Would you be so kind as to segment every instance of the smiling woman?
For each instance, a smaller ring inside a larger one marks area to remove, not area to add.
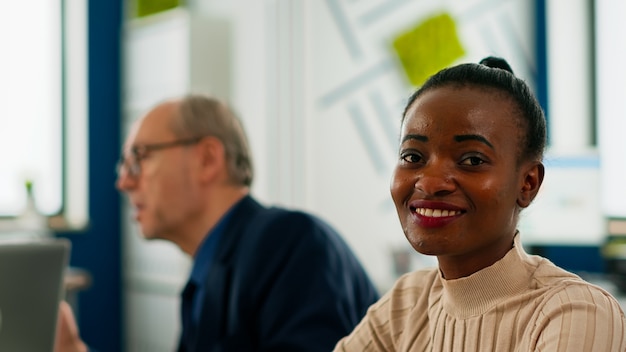
[[[523,170],[528,174],[521,174],[517,167],[519,151],[518,143],[511,143],[511,137],[520,138],[519,122],[510,116],[511,99],[485,100],[484,95],[498,94],[496,90],[480,90],[470,87],[446,86],[424,92],[407,112],[402,128],[403,141],[400,147],[400,159],[395,170],[391,192],[405,233],[413,248],[423,254],[438,256],[440,269],[446,279],[454,279],[472,274],[498,260],[511,248],[519,210],[529,205],[529,201],[536,195],[543,176],[543,168],[535,158],[523,163]],[[434,215],[445,211],[449,214],[444,217]]]
[[[398,159],[391,183],[391,193],[405,237],[418,253],[437,256],[438,268],[416,271],[402,276],[391,290],[369,309],[366,316],[351,334],[337,344],[335,351],[624,351],[626,347],[626,322],[620,305],[609,293],[556,266],[547,259],[525,253],[518,228],[519,213],[531,204],[539,190],[544,178],[543,154],[546,142],[545,117],[537,101],[524,81],[514,76],[508,64],[502,59],[490,57],[477,64],[463,64],[439,71],[410,97],[402,118]]]

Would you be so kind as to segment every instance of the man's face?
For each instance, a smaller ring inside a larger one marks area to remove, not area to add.
[[[150,146],[179,140],[170,129],[171,120],[177,116],[178,102],[168,102],[158,106],[146,115],[126,141],[124,153],[125,163],[120,172],[117,183],[118,189],[128,195],[129,200],[134,212],[134,219],[139,223],[143,235],[149,239],[164,239],[176,242],[177,235],[191,222],[198,211],[196,205],[198,194],[190,166],[190,160],[193,156],[193,145],[176,145],[166,148],[151,150]],[[138,173],[133,175],[129,165],[133,165],[133,160],[137,160]]]

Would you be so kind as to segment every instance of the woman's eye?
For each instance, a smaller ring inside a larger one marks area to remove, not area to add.
[[[402,153],[400,157],[402,161],[409,163],[416,163],[421,161],[422,159],[420,155],[413,153]]]
[[[463,165],[475,166],[483,164],[485,161],[481,158],[477,156],[471,156],[462,160],[461,163]]]

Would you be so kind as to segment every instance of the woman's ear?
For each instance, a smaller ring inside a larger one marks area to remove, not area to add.
[[[525,168],[521,184],[521,190],[518,196],[517,203],[521,208],[525,208],[529,206],[537,195],[544,178],[545,171],[544,166],[541,162],[534,162]]]

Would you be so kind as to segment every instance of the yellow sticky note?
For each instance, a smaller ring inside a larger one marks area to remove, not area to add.
[[[451,64],[465,54],[457,32],[455,20],[448,14],[444,13],[428,18],[414,27],[396,36],[393,42],[393,48],[398,57],[410,83],[416,86],[423,84],[428,77]]]

